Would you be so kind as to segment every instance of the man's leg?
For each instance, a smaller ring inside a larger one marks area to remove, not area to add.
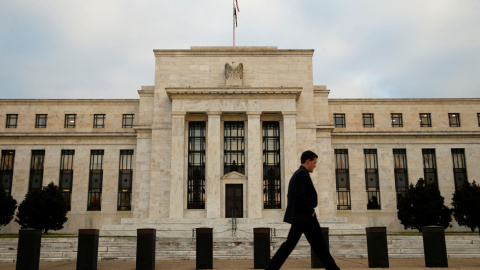
[[[336,270],[340,269],[336,264],[334,260],[329,251],[329,247],[323,237],[320,226],[316,217],[313,217],[308,224],[304,231],[306,237],[312,248],[314,252],[319,258],[322,262],[326,270]]]
[[[299,224],[292,224],[287,239],[280,247],[270,261],[265,269],[268,270],[278,270],[283,264],[295,247],[299,240],[303,232],[305,224],[297,225]]]

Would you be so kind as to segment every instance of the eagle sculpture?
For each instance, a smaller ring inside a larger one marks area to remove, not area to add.
[[[243,79],[243,64],[241,63],[236,67],[233,70],[233,68],[230,64],[226,63],[225,66],[225,73],[226,79]],[[233,63],[232,64],[233,66]]]

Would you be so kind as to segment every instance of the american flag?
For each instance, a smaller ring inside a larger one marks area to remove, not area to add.
[[[240,11],[238,6],[238,2],[239,1],[235,0],[236,4],[236,7],[238,11],[239,13]]]
[[[237,27],[238,27],[237,18],[237,13],[235,7],[234,7],[233,11],[234,11],[235,25]]]

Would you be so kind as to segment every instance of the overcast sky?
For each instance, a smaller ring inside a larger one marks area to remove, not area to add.
[[[327,85],[331,98],[409,98],[480,97],[480,1],[475,0],[238,0],[240,10],[236,35],[236,46],[276,46],[280,49],[314,49],[313,65],[314,85]],[[0,99],[91,98],[138,98],[137,90],[143,85],[154,85],[154,60],[153,49],[188,49],[192,46],[232,46],[232,0],[0,0]]]

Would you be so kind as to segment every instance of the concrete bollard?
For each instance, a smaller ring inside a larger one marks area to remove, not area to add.
[[[386,227],[367,227],[366,230],[367,241],[368,257],[369,268],[388,268],[389,266],[388,249],[386,231]]]
[[[213,228],[196,228],[196,269],[213,269]]]
[[[270,228],[253,228],[254,232],[254,269],[265,269],[265,268],[270,260]]]
[[[446,245],[444,228],[441,226],[423,226],[422,229],[425,260],[425,267],[448,267],[448,263]]]
[[[311,251],[311,268],[325,268],[322,261],[319,258],[314,252],[312,248]],[[328,247],[329,245],[329,228],[327,227],[321,227],[322,232],[322,236]]]
[[[38,270],[39,268],[40,255],[41,243],[41,238],[42,230],[38,229],[20,229],[19,234],[17,254],[16,270]]]
[[[99,233],[99,229],[79,229],[78,244],[77,259],[76,270],[97,270],[98,253]]]
[[[137,229],[137,238],[136,261],[136,270],[155,270],[155,262],[156,240],[156,229],[146,228],[141,229]]]

